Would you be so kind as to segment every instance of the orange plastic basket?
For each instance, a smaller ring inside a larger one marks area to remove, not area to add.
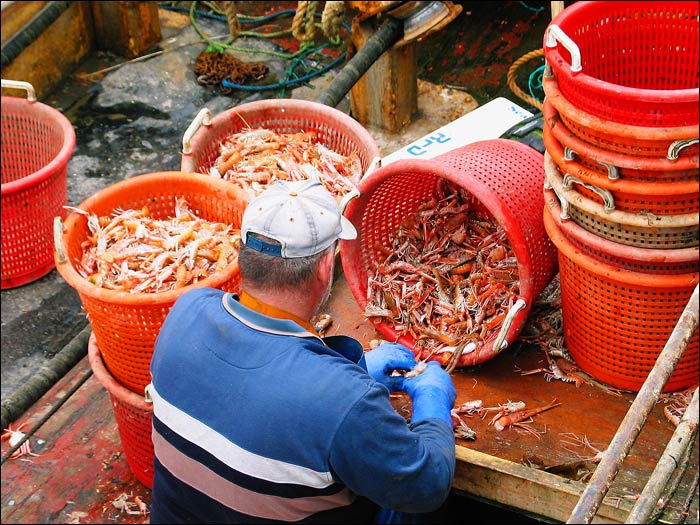
[[[61,238],[62,246],[56,246],[56,267],[63,278],[78,292],[107,368],[120,384],[139,394],[143,394],[145,386],[150,382],[149,367],[156,339],[165,318],[177,298],[189,289],[197,287],[212,287],[232,292],[238,290],[240,275],[237,261],[194,284],[178,289],[156,293],[134,293],[104,289],[93,284],[81,276],[74,267],[75,262],[80,260],[83,252],[81,245],[89,233],[86,215],[73,212],[66,218]],[[230,224],[235,228],[240,228],[241,218],[247,202],[245,194],[233,185],[221,180],[190,173],[174,172],[159,172],[132,177],[101,190],[83,202],[79,207],[97,215],[108,215],[116,209],[140,209],[147,204],[153,217],[163,219],[172,216],[176,197],[185,198],[192,212],[202,219]],[[61,257],[61,252],[65,253],[65,261]]]
[[[657,274],[687,274],[698,270],[699,252],[697,248],[672,249],[668,250],[640,248],[617,243],[596,235],[579,226],[573,221],[562,218],[560,202],[553,190],[544,189],[545,207],[550,213],[555,224],[575,249],[588,256],[612,267],[619,268],[635,272]]]
[[[563,96],[581,110],[609,121],[644,127],[674,127],[698,125],[699,91],[698,2],[644,1],[623,2],[607,1],[581,1],[569,6],[556,16],[548,26],[544,35],[544,55],[548,66],[544,76],[555,75]]]
[[[199,113],[185,133],[183,139],[183,151],[181,161],[181,171],[208,174],[220,153],[220,144],[228,136],[248,128],[262,127],[280,133],[294,133],[304,131],[315,131],[320,143],[342,155],[349,155],[354,152],[359,156],[364,174],[368,171],[380,157],[380,151],[373,137],[366,129],[350,116],[334,108],[316,102],[296,99],[268,99],[246,103],[225,111],[212,118],[206,108]]]
[[[146,401],[144,397],[133,392],[118,383],[109,373],[104,365],[94,333],[91,333],[88,345],[88,358],[93,372],[96,378],[109,394],[125,457],[136,478],[148,488],[152,489],[154,472],[153,468],[154,450],[151,436],[152,432],[152,404]]]
[[[668,181],[640,181],[623,178],[612,179],[601,173],[590,170],[569,156],[559,141],[553,136],[547,124],[543,128],[543,139],[546,150],[564,175],[575,184],[579,193],[589,199],[604,206],[606,199],[612,201],[615,209],[633,214],[644,213],[651,213],[655,215],[679,215],[699,212],[698,204],[699,188],[697,180]]]
[[[672,160],[681,156],[698,156],[698,125],[678,127],[642,127],[618,123],[591,115],[573,105],[562,95],[555,78],[542,78],[544,92],[548,101],[558,113],[565,126],[580,139],[602,149],[634,156],[649,157],[665,157]]]
[[[62,208],[67,202],[67,164],[75,148],[76,139],[73,127],[66,117],[55,109],[36,101],[32,86],[28,83],[29,99],[2,96],[1,105],[1,182],[2,247],[0,254],[2,276],[1,289],[13,288],[35,281],[54,269],[52,223],[55,216],[66,216]]]
[[[603,149],[581,139],[569,130],[561,119],[559,114],[546,97],[543,106],[544,126],[548,126],[551,133],[581,164],[598,169],[603,165],[607,170],[609,178],[619,178],[635,180],[671,180],[675,181],[686,180],[698,180],[698,171],[700,167],[700,160],[697,154],[683,157],[673,160],[661,154],[657,157],[644,157],[625,154]]]
[[[503,323],[502,332],[491,337],[479,351],[462,355],[457,366],[475,365],[494,357],[504,348],[495,342],[500,338],[509,345],[516,339],[526,321],[532,303],[556,273],[556,251],[546,234],[541,220],[543,175],[542,154],[521,143],[503,139],[494,139],[470,144],[429,160],[403,160],[394,162],[371,173],[359,185],[360,197],[349,203],[346,214],[359,231],[355,241],[341,241],[340,256],[346,279],[357,303],[364,310],[367,304],[368,277],[386,257],[376,246],[391,246],[391,238],[403,219],[436,194],[440,178],[446,179],[468,191],[490,216],[504,228],[517,260],[520,283],[520,298],[524,304],[523,309],[511,308],[508,315],[513,317],[511,324]],[[382,319],[370,317],[377,329],[387,340],[398,341],[419,354],[415,339],[406,335],[400,335],[390,323]]]
[[[546,231],[558,249],[564,335],[567,348],[579,367],[595,378],[616,388],[633,391],[639,391],[665,345],[686,306],[699,279],[699,272],[671,275],[656,275],[625,270],[594,259],[578,250],[558,228],[550,212],[545,209],[543,214]],[[694,334],[663,391],[674,391],[684,389],[696,384],[698,380],[698,329]]]

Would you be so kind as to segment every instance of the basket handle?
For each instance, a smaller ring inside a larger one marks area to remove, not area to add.
[[[577,73],[582,70],[581,63],[581,56],[579,48],[573,40],[565,34],[557,24],[550,24],[547,29],[545,46],[550,47],[556,47],[557,43],[561,43],[569,52],[571,56],[571,64],[570,68],[572,73]]]
[[[678,160],[680,150],[699,142],[699,138],[694,138],[677,140],[671,143],[669,147],[667,155],[667,159],[675,161]]]
[[[36,102],[37,98],[36,97],[35,90],[32,84],[28,82],[2,79],[1,82],[1,87],[4,88],[17,89],[21,89],[27,91],[27,100],[30,102]]]
[[[355,198],[359,197],[360,193],[357,188],[353,188],[350,192],[346,193],[342,198],[339,204],[339,209],[343,214],[349,202]]]
[[[499,353],[507,347],[508,343],[505,339],[508,331],[509,331],[513,321],[518,312],[526,307],[527,302],[520,296],[507,313],[500,330],[493,344],[493,348],[496,353]]]
[[[609,180],[616,180],[620,178],[619,171],[617,167],[612,164],[602,161],[596,159],[596,161],[607,169],[608,175]],[[568,161],[573,161],[578,154],[578,153],[567,146],[564,146],[564,153],[563,160]]]
[[[59,215],[54,218],[53,230],[54,242],[58,262],[62,264],[67,260],[63,243],[63,239],[62,239],[64,231],[62,219]]]
[[[200,110],[186,130],[183,136],[183,143],[182,154],[187,155],[191,153],[191,140],[195,133],[197,132],[201,125],[210,126],[211,124],[211,113],[209,109],[205,107]]]
[[[604,209],[607,211],[611,211],[615,209],[614,197],[610,191],[585,182],[578,178],[568,173],[565,173],[563,179],[563,186],[565,190],[571,190],[573,183],[579,184],[594,192],[604,200]]]
[[[544,187],[545,189],[554,191],[560,203],[560,209],[561,207],[560,216],[560,220],[567,220],[570,218],[569,213],[569,204],[567,200],[559,193],[559,189],[550,183],[549,179],[549,175],[545,172],[545,178]]]

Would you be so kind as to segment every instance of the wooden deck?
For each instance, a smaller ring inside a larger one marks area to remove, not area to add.
[[[595,383],[580,385],[546,380],[541,373],[522,377],[518,371],[546,366],[543,353],[538,347],[524,343],[513,345],[501,355],[474,368],[454,371],[453,378],[458,392],[457,405],[480,398],[485,406],[495,406],[510,401],[524,401],[530,409],[547,404],[556,398],[562,405],[536,416],[531,425],[541,433],[537,435],[516,429],[497,430],[479,417],[464,418],[477,435],[475,440],[457,440],[457,469],[453,487],[457,493],[500,505],[550,521],[566,521],[584,488],[594,464],[581,459],[596,454],[590,447],[566,445],[576,437],[588,440],[596,449],[605,450],[634,399],[634,394],[613,392]],[[136,480],[125,459],[108,394],[92,373],[86,357],[13,425],[26,424],[27,433],[39,423],[29,442],[38,456],[4,461],[2,468],[2,523],[148,523],[148,515],[130,514],[114,505],[122,497],[133,503],[137,496],[150,507],[150,490]],[[593,522],[623,522],[633,505],[633,497],[641,492],[674,430],[663,414],[661,402],[653,410]],[[326,311],[335,319],[327,334],[342,333],[356,337],[365,344],[378,336],[371,323],[365,319],[340,272]],[[699,460],[696,442],[690,468],[666,510],[665,519],[677,520]],[[410,401],[400,395],[393,398],[395,409],[406,416],[410,413]],[[687,522],[697,522],[697,494]],[[2,442],[3,458],[9,447],[7,441]],[[48,416],[59,403],[60,407]]]

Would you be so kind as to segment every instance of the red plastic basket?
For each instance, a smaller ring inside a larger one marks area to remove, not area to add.
[[[32,87],[29,99],[2,96],[1,127],[0,141],[1,145],[2,245],[1,253],[2,289],[13,288],[35,281],[54,269],[52,223],[55,216],[66,216],[63,207],[67,202],[67,164],[75,148],[76,139],[73,127],[66,117],[57,110],[34,100]]]
[[[317,102],[294,99],[271,99],[249,102],[225,111],[212,118],[206,109],[202,110],[185,133],[183,140],[183,151],[181,161],[181,171],[208,174],[220,153],[220,144],[228,136],[248,128],[262,127],[280,133],[294,133],[302,131],[315,131],[320,143],[342,155],[358,154],[364,172],[367,172],[380,157],[380,151],[372,135],[353,118],[338,110]]]
[[[639,391],[671,334],[698,283],[699,275],[697,271],[683,274],[657,275],[626,270],[595,259],[579,250],[558,227],[549,211],[545,209],[543,214],[546,231],[558,249],[564,335],[567,348],[579,367],[600,381],[624,390]],[[676,391],[698,384],[698,329],[694,334],[663,391]]]
[[[122,445],[127,462],[136,478],[148,488],[152,490],[153,480],[153,471],[154,449],[151,436],[152,432],[152,404],[146,401],[144,397],[129,390],[117,382],[105,368],[94,333],[91,333],[88,345],[88,359],[95,377],[105,388],[109,394]]]
[[[76,271],[74,264],[81,259],[83,251],[82,245],[89,233],[86,216],[75,212],[68,216],[63,226],[62,242],[63,248],[56,251],[56,267],[61,275],[78,293],[98,343],[107,368],[120,384],[139,394],[143,394],[145,386],[150,382],[150,363],[156,339],[165,318],[176,300],[187,290],[197,287],[219,288],[231,292],[239,290],[240,276],[237,260],[206,278],[188,286],[160,293],[134,293],[105,289],[91,283]],[[80,208],[98,215],[108,215],[116,209],[140,209],[147,204],[153,217],[160,219],[172,216],[176,197],[184,197],[193,213],[202,219],[230,224],[238,229],[248,199],[240,189],[222,180],[190,173],[174,172],[160,172],[132,177],[103,189],[80,204]],[[61,250],[66,256],[61,260]]]
[[[575,106],[588,113],[610,121],[644,127],[674,127],[698,125],[698,79],[699,75],[698,2],[682,2],[660,1],[648,2],[582,1],[569,6],[553,19],[546,29],[544,37],[544,54],[548,67],[554,72],[563,96]]]
[[[391,246],[391,237],[405,217],[436,194],[439,179],[444,178],[468,191],[490,216],[504,228],[517,260],[520,282],[520,298],[525,302],[522,310],[511,308],[514,317],[505,334],[504,341],[509,344],[515,340],[525,323],[532,303],[556,273],[556,251],[546,234],[541,218],[544,205],[542,191],[544,176],[542,155],[524,144],[504,139],[494,139],[470,144],[429,160],[401,160],[378,169],[361,181],[359,198],[349,202],[346,215],[358,229],[358,238],[353,241],[341,241],[340,254],[345,276],[355,299],[364,311],[367,304],[368,277],[386,257],[376,246]],[[479,351],[462,355],[457,366],[475,365],[498,355],[494,343],[502,333],[490,338]],[[398,334],[391,324],[372,316],[372,321],[386,339],[400,342],[418,353],[413,337]]]

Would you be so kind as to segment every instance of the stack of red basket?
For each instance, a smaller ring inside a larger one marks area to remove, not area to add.
[[[545,145],[545,223],[549,236],[558,247],[565,340],[573,359],[588,374],[617,388],[638,391],[655,363],[698,282],[698,124],[698,4],[687,2],[577,2],[560,13],[549,25],[544,36],[544,52],[547,63],[543,85],[545,91],[543,136]],[[664,390],[673,391],[697,384],[698,335],[696,331]]]

